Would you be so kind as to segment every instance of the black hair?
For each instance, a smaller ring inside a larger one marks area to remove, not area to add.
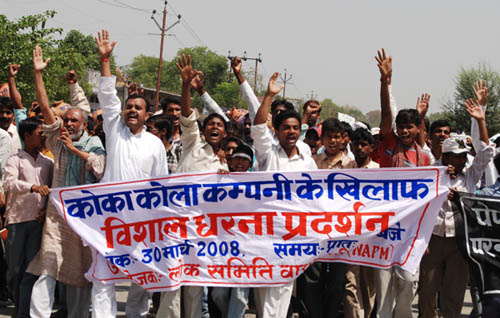
[[[0,97],[0,109],[1,107],[5,107],[12,111],[13,113],[14,107],[13,103],[11,99],[7,97]]]
[[[420,115],[416,109],[403,109],[398,112],[398,113],[396,117],[396,125],[405,124],[413,124],[418,127],[420,126],[422,119]]]
[[[225,151],[227,146],[230,142],[235,142],[239,147],[242,143],[243,145],[243,141],[239,138],[233,136],[229,136],[229,137],[224,138],[221,143],[221,146],[224,151]]]
[[[32,117],[24,120],[19,123],[18,131],[21,139],[24,142],[25,133],[30,133],[30,134],[35,130],[41,125],[42,125],[42,121],[36,117]]]
[[[336,118],[328,118],[323,122],[322,129],[322,136],[326,136],[329,133],[338,133],[336,132],[343,134],[345,130],[344,129],[345,125]]]
[[[290,110],[283,111],[278,114],[273,120],[273,126],[275,130],[279,130],[279,128],[283,121],[284,121],[289,118],[296,118],[298,121],[300,127],[301,119],[301,118],[298,112],[293,109],[288,109]]]
[[[500,147],[500,136],[498,137],[493,141],[496,145],[497,148]]]
[[[429,117],[425,116],[423,120],[424,122],[425,129],[427,133],[428,135],[430,131],[430,122]]]
[[[168,140],[171,138],[172,134],[172,124],[169,118],[165,116],[160,114],[161,115],[155,115],[151,117],[146,121],[148,122],[152,122],[154,126],[158,131],[163,131],[161,130],[166,129],[167,133],[166,134],[166,139]]]
[[[499,153],[494,157],[493,161],[496,168],[498,174],[500,174],[500,153]]]
[[[213,118],[219,118],[224,124],[224,130],[227,131],[227,123],[223,116],[217,113],[210,113],[203,121],[202,126],[202,130],[204,130],[205,129],[208,122]]]
[[[285,107],[285,111],[292,110],[294,110],[294,108],[293,104],[289,102],[285,99],[277,99],[271,103],[271,113],[274,113],[276,109],[279,105],[283,105]]]
[[[344,133],[347,133],[349,137],[350,139],[353,131],[352,128],[350,124],[346,122],[341,122],[342,125],[343,123],[344,129]]]
[[[435,129],[443,127],[450,127],[450,131],[451,130],[451,126],[447,120],[441,119],[433,122],[432,123],[430,127],[430,133],[432,133]]]
[[[134,99],[140,99],[144,100],[144,101],[146,105],[145,111],[147,112],[150,107],[150,105],[145,96],[138,94],[131,94],[133,95],[129,95],[125,102],[125,105],[129,100]]]
[[[165,113],[168,105],[171,104],[176,104],[180,106],[181,105],[181,101],[179,97],[173,96],[168,96],[161,101],[161,107],[164,113]]]
[[[367,130],[362,128],[359,128],[355,130],[352,135],[351,140],[353,143],[357,142],[361,140],[368,142],[370,145],[374,145],[375,143],[375,139],[371,133]]]
[[[316,139],[314,140],[319,140],[320,138],[318,132],[317,133],[316,129],[311,128],[307,130],[305,134],[305,139],[312,138]]]

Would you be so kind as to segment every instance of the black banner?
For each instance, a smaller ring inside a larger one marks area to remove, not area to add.
[[[500,197],[494,197],[474,195],[467,193],[457,192],[453,200],[460,210],[461,214],[461,218],[456,219],[456,237],[460,249],[468,261],[471,269],[472,279],[479,283],[482,291],[500,291]]]

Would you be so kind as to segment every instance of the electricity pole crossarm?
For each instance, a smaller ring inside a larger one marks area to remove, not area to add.
[[[246,56],[247,52],[245,50],[242,58],[240,58],[244,61],[250,60],[255,61],[254,83],[254,91],[256,95],[257,93],[257,86],[258,68],[258,63],[260,63],[262,62],[261,53],[258,54],[258,57],[248,57]],[[228,59],[233,60],[231,59],[235,56],[231,56],[231,50],[230,52],[229,50]]]
[[[163,17],[162,25],[161,27],[154,17],[156,10],[153,11],[151,18],[160,29],[161,31],[161,41],[159,61],[158,69],[158,73],[156,89],[155,100],[155,112],[157,112],[159,108],[159,102],[160,86],[162,67],[163,54],[164,44],[165,32],[169,30],[180,22],[181,15],[178,15],[178,20],[173,24],[167,28],[166,27],[167,5],[167,1],[164,2]]]
[[[282,98],[285,99],[286,95],[286,87],[287,83],[290,84],[290,80],[292,79],[293,75],[291,74],[290,73],[288,78],[287,75],[287,70],[285,67],[284,72],[284,77],[280,76],[281,82],[282,82],[284,86],[283,90],[283,94]]]

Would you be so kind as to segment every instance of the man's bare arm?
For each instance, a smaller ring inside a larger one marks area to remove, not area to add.
[[[389,86],[391,82],[392,76],[392,56],[387,57],[384,48],[381,53],[380,50],[375,58],[381,75],[380,82],[381,80],[380,92],[381,112],[381,116],[380,135],[383,136],[387,134],[391,131],[392,127],[392,114],[390,106],[390,101]]]
[[[117,43],[117,41],[110,42],[109,37],[109,32],[103,28],[102,33],[98,31],[98,37],[94,37],[96,42],[101,61],[101,76],[106,77],[112,77],[110,62],[110,57],[114,48]]]
[[[42,53],[42,49],[37,45],[33,52],[34,81],[37,98],[45,123],[45,124],[49,125],[53,124],[56,120],[55,116],[50,108],[47,95],[44,84],[43,79],[42,73],[44,68],[49,64],[50,58],[44,61]]]
[[[14,105],[17,109],[22,109],[24,108],[22,104],[22,98],[17,88],[16,84],[15,77],[17,74],[20,67],[20,65],[18,64],[10,64],[8,67],[9,71],[8,76],[8,83],[10,95]]]
[[[281,90],[285,86],[277,84],[279,73],[275,72],[271,77],[269,81],[267,91],[263,101],[261,105],[258,110],[253,123],[255,125],[266,123],[270,108],[272,102],[274,98]]]

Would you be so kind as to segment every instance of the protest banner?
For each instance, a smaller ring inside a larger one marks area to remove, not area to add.
[[[457,234],[457,240],[459,247],[471,266],[471,272],[484,294],[494,293],[496,294],[500,293],[500,198],[475,195],[467,193],[457,192],[455,195],[455,201],[460,210],[462,219],[456,220]]]
[[[93,250],[94,261],[87,274],[89,280],[110,283],[133,281],[149,290],[169,290],[184,285],[247,286],[254,287],[285,284],[298,276],[314,261],[334,262],[338,261],[384,268],[398,266],[415,273],[430,238],[438,211],[448,193],[449,179],[443,167],[387,169],[321,170],[305,172],[263,172],[220,174],[215,173],[184,174],[144,180],[80,186],[52,190],[51,201],[71,227]]]

